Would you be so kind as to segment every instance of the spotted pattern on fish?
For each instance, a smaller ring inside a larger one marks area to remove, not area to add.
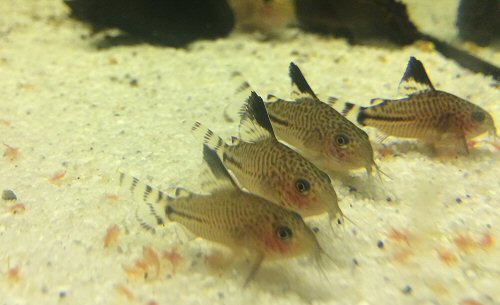
[[[202,238],[228,246],[237,254],[246,249],[253,258],[253,264],[252,269],[246,280],[245,285],[251,279],[264,259],[280,259],[303,255],[313,254],[317,260],[323,251],[319,245],[314,234],[307,226],[300,215],[292,211],[283,208],[255,195],[240,190],[223,165],[216,152],[204,145],[204,159],[212,172],[213,178],[224,188],[216,189],[210,194],[196,194],[180,188],[183,193],[189,192],[189,196],[174,197],[164,196],[162,192],[146,184],[142,183],[136,178],[120,173],[120,184],[129,188],[131,192],[148,206],[158,225],[171,221],[181,224],[192,233]],[[143,222],[144,228],[151,229],[150,224]]]
[[[289,73],[296,91],[297,98],[292,102],[269,95],[266,107],[277,137],[296,149],[320,168],[333,175],[337,172],[343,172],[359,168],[364,168],[370,173],[374,165],[373,150],[367,134],[327,104],[320,101],[307,82],[299,68],[291,62]],[[345,143],[335,141],[340,137],[346,139]]]
[[[203,139],[205,143],[217,151],[225,166],[234,174],[240,185],[251,192],[289,209],[296,211],[305,217],[320,214],[326,212],[333,218],[338,214],[342,214],[338,206],[337,197],[329,176],[322,171],[311,162],[292,149],[282,144],[275,138],[272,125],[269,121],[264,103],[255,93],[247,102],[254,106],[245,108],[248,112],[243,115],[240,130],[241,141],[234,145],[218,144],[223,140],[197,122],[192,129]],[[299,189],[307,183],[307,191]]]
[[[376,128],[385,134],[391,136],[420,139],[435,146],[444,145],[452,145],[460,152],[467,152],[466,140],[477,136],[488,131],[496,136],[496,130],[493,119],[490,114],[480,107],[464,99],[443,91],[435,90],[427,75],[421,62],[413,57],[409,61],[407,69],[400,84],[403,89],[411,94],[406,98],[394,100],[386,99],[373,99],[373,106],[367,107],[356,107],[351,104],[346,103],[345,108],[346,115],[351,111],[357,111],[357,120],[359,124]],[[412,94],[411,90],[416,90]]]

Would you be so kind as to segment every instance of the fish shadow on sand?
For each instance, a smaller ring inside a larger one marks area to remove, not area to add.
[[[293,293],[302,299],[305,303],[309,303],[321,301],[327,301],[332,299],[336,296],[331,287],[330,281],[325,279],[325,275],[321,273],[327,270],[319,270],[317,265],[311,261],[310,272],[316,273],[312,282],[308,277],[304,277],[299,274],[294,272],[293,267],[289,267],[284,264],[277,264],[276,266],[268,265],[264,268],[262,268],[256,276],[252,284],[260,290],[267,291],[272,294],[276,294],[280,293],[284,294],[289,293]]]

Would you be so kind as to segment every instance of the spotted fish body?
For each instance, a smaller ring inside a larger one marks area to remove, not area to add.
[[[268,260],[288,258],[309,254],[313,254],[317,257],[322,251],[313,232],[308,228],[299,214],[276,205],[262,198],[240,190],[232,179],[215,152],[204,146],[204,158],[217,181],[216,186],[210,194],[196,194],[180,188],[176,190],[176,197],[172,197],[141,182],[136,178],[120,174],[120,184],[126,186],[143,201],[147,204],[158,225],[162,225],[170,221],[181,224],[196,236],[225,245],[237,253],[245,250],[253,256],[254,264],[247,281],[252,277],[264,259]]]
[[[429,79],[422,63],[415,58],[411,57],[406,71],[400,83],[400,90],[410,93],[407,98],[394,100],[384,99],[372,99],[373,106],[367,107],[360,107],[347,103],[346,108],[343,112],[347,115],[352,112],[356,112],[357,122],[362,125],[376,128],[386,135],[391,136],[420,139],[436,148],[452,146],[456,152],[463,153],[468,153],[466,141],[488,131],[496,136],[496,131],[493,119],[489,113],[480,107],[464,99],[443,91],[436,90]]]
[[[228,145],[218,136],[198,123],[193,126],[193,130],[204,137],[203,141],[219,152],[224,164],[234,175],[242,187],[249,191],[265,198],[286,208],[293,210],[306,217],[328,212],[331,218],[335,217],[338,213],[342,214],[338,205],[336,193],[331,184],[330,178],[312,163],[293,150],[277,141],[261,98],[253,92],[247,102],[240,126],[240,134],[241,140],[233,145]]]
[[[294,101],[288,101],[269,95],[266,107],[277,138],[288,144],[321,169],[333,176],[337,173],[341,173],[360,168],[364,168],[370,173],[375,165],[373,158],[373,150],[367,134],[327,104],[322,102],[314,93],[300,70],[295,64],[291,62],[289,72],[297,96]]]

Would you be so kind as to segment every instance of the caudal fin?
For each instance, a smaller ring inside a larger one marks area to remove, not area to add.
[[[356,104],[346,101],[342,101],[334,97],[329,97],[326,103],[336,110],[352,122],[364,126],[363,120],[365,119],[363,111],[367,108],[366,107],[362,107]]]
[[[130,175],[120,172],[119,175],[119,182],[121,187],[126,188],[130,191],[134,199],[143,202],[147,208],[148,217],[139,216],[139,211],[143,209],[139,206],[137,217],[140,222],[142,227],[153,232],[155,231],[154,226],[163,225],[168,221],[168,219],[165,213],[167,205],[174,199],[161,191],[152,187],[149,185]],[[153,219],[151,220],[151,215]]]
[[[217,152],[217,154],[221,157],[223,153],[225,145],[226,145],[223,139],[199,122],[195,122],[191,129],[194,136],[202,140],[203,144],[207,145],[210,148]]]

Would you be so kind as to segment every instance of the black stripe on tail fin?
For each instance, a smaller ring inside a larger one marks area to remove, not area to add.
[[[365,113],[365,109],[366,111],[367,107],[359,107],[358,114],[356,119],[359,124],[363,126],[367,126],[366,125],[364,121],[366,121],[364,120],[370,117]]]
[[[203,143],[213,149],[220,155],[223,153],[224,147],[226,145],[223,139],[199,122],[195,122],[191,129],[193,133],[196,137],[201,139]]]
[[[355,107],[355,104],[348,102],[346,102],[344,106],[344,108],[341,113],[343,116],[347,116],[351,110]]]
[[[303,74],[297,65],[292,62],[291,62],[289,66],[289,75],[291,79],[294,91],[298,91],[299,92],[294,92],[300,96],[301,95],[307,94],[309,96],[315,98],[313,99],[318,99],[316,95],[306,80]]]
[[[262,140],[271,137],[276,139],[264,102],[261,97],[253,91],[240,112],[241,116],[240,127],[240,138],[245,141],[250,141],[250,142]]]
[[[139,206],[135,217],[141,222],[141,226],[149,230],[154,232],[154,225],[164,225],[167,215],[164,214],[165,209],[174,198],[170,197],[160,190],[156,189],[145,183],[140,181],[138,178],[128,175],[120,171],[119,182],[120,180],[120,186],[125,187],[130,191],[134,199],[142,201],[148,208],[148,215],[153,217],[155,221],[146,221],[137,214],[141,208]]]

